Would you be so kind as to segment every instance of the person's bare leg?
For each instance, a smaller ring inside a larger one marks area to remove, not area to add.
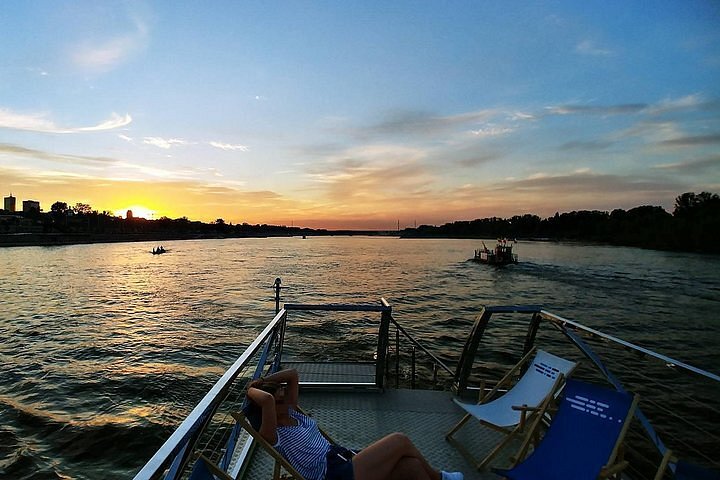
[[[440,472],[431,467],[427,461],[417,449],[409,438],[401,433],[394,433],[382,438],[364,449],[353,458],[353,468],[356,480],[384,480],[392,478],[391,474],[403,458],[415,459],[429,480],[441,480]]]
[[[391,471],[388,478],[394,480],[431,480],[419,459],[408,457],[403,457],[396,465],[394,470]]]

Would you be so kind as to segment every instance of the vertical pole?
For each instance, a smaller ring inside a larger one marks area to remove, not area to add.
[[[281,280],[278,276],[275,280],[273,288],[275,292],[275,314],[278,314],[280,310],[280,296],[281,284]]]
[[[416,349],[414,345],[412,348],[412,357],[411,378],[411,388],[414,390],[416,387],[415,381],[416,373]]]
[[[395,367],[396,385],[396,389],[400,388],[399,387],[400,367],[399,362],[400,364],[400,355],[399,340],[400,336],[399,333],[399,329],[396,328],[396,352]]]
[[[484,308],[476,319],[472,330],[467,340],[459,361],[454,378],[454,385],[459,395],[467,388],[468,379],[471,372],[477,350],[485,329],[493,312],[488,308]]]
[[[532,316],[526,337],[524,346],[523,355],[525,355],[533,348],[537,332],[538,332],[541,319],[541,316],[539,312],[535,312]]]
[[[384,389],[384,370],[386,366],[389,336],[389,327],[392,315],[390,306],[384,300],[383,305],[388,308],[382,312],[379,330],[377,355],[376,356],[377,361],[376,368],[376,378],[375,380],[377,388]]]

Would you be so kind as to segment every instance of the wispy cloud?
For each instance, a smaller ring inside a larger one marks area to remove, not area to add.
[[[481,123],[489,120],[498,114],[497,110],[488,109],[468,112],[452,115],[439,116],[427,112],[405,111],[392,112],[379,122],[373,125],[359,129],[358,134],[371,136],[382,135],[434,135],[446,132],[450,129],[461,127],[469,130]]]
[[[563,144],[559,147],[560,150],[569,151],[597,151],[606,149],[613,145],[613,142],[606,140],[588,140],[584,141],[573,141],[567,142]]]
[[[610,116],[611,115],[623,115],[641,113],[649,106],[647,104],[639,103],[637,104],[625,104],[605,106],[572,104],[568,105],[549,106],[545,109],[548,114],[559,115],[572,115],[577,114]]]
[[[671,139],[660,142],[660,145],[678,147],[685,147],[709,145],[720,144],[720,133],[714,133],[714,134],[686,136]]]
[[[116,160],[107,157],[85,156],[52,153],[11,144],[4,143],[0,143],[0,155],[8,155],[17,157],[37,159],[68,164],[88,166],[105,167],[112,164],[117,164]]]
[[[144,137],[143,144],[151,145],[163,149],[169,149],[174,146],[185,146],[190,144],[190,142],[181,139],[173,138],[167,139],[159,137]]]
[[[49,116],[44,113],[19,113],[6,109],[0,108],[0,128],[30,131],[42,133],[54,133],[65,134],[100,131],[110,130],[126,126],[132,122],[132,118],[129,114],[119,115],[113,112],[110,118],[96,125],[87,127],[70,127],[60,126],[47,117]]]
[[[699,111],[720,111],[720,101],[713,98],[706,98],[699,94],[694,94],[676,98],[669,98],[661,100],[654,104],[642,103],[634,103],[611,105],[597,105],[590,103],[584,104],[578,103],[562,104],[545,107],[545,114],[556,115],[599,115],[604,116],[640,114],[654,116],[676,112]]]
[[[120,65],[145,48],[148,40],[148,29],[144,22],[134,18],[134,29],[122,35],[103,39],[89,39],[74,45],[70,46],[70,56],[74,64],[85,70],[100,72],[109,71]]]
[[[208,142],[208,144],[216,148],[227,151],[248,151],[249,147],[245,145],[235,144],[231,144],[213,141]]]
[[[597,56],[610,56],[614,55],[614,52],[606,48],[600,47],[594,42],[590,40],[584,40],[577,44],[575,48],[575,52],[582,55]]]
[[[346,207],[351,204],[372,210],[382,201],[392,201],[400,197],[412,196],[425,189],[434,181],[433,173],[421,162],[425,155],[423,150],[394,145],[374,145],[366,147],[348,150],[328,159],[320,165],[308,166],[307,177],[312,181],[315,190],[319,190],[324,197]]]
[[[705,158],[693,159],[681,162],[656,165],[652,168],[660,170],[667,170],[683,174],[695,174],[713,171],[717,171],[720,167],[720,155],[714,155]]]
[[[471,130],[471,132],[475,137],[484,138],[489,137],[493,137],[505,135],[512,132],[515,129],[508,127],[503,127],[488,125],[488,126],[475,130]]]
[[[717,102],[708,102],[700,94],[691,94],[683,97],[663,100],[654,105],[648,107],[647,113],[654,115],[658,115],[672,112],[697,109],[702,108]]]

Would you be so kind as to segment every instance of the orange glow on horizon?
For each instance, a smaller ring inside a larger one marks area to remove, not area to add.
[[[157,211],[143,206],[137,205],[133,205],[128,207],[120,209],[114,210],[114,215],[119,216],[125,218],[128,211],[131,211],[134,218],[144,218],[150,220],[155,218]]]

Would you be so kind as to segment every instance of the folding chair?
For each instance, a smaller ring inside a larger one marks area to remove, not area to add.
[[[446,435],[446,439],[464,456],[479,469],[485,467],[508,443],[514,437],[525,429],[528,413],[534,414],[546,398],[552,398],[561,386],[565,377],[569,376],[578,364],[556,356],[539,349],[532,362],[520,380],[502,396],[493,399],[497,392],[513,378],[536,350],[532,349],[502,378],[488,394],[481,398],[479,404],[467,404],[454,399],[455,403],[465,410],[466,414]],[[483,460],[479,461],[453,436],[472,418],[477,419],[482,425],[507,435]],[[481,396],[484,389],[481,384]]]
[[[265,439],[262,436],[250,422],[243,412],[232,412],[231,414],[244,430],[246,430],[257,443],[264,450],[274,459],[274,468],[273,479],[278,480],[282,478],[290,478],[298,480],[304,480],[304,477]],[[321,434],[332,444],[337,444],[323,429],[319,428]],[[304,415],[308,415],[300,407],[296,406],[296,410]],[[281,470],[285,470],[289,476],[281,475]]]
[[[626,433],[637,405],[638,397],[629,393],[615,391],[569,378],[566,384],[560,405],[541,441],[527,458],[523,459],[535,429],[539,427],[543,415],[537,415],[517,458],[520,463],[509,469],[492,469],[509,480],[592,480],[618,475],[627,465],[626,461],[616,462],[619,447]]]

